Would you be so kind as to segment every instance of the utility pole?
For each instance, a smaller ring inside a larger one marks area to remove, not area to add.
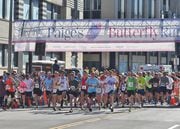
[[[12,0],[10,0],[10,10],[9,23],[9,29],[8,42],[8,72],[11,72],[12,68],[11,69],[11,64],[12,60],[11,62],[12,58]]]
[[[28,54],[29,58],[28,57],[29,67],[28,65],[29,70],[28,73],[31,74],[32,72],[32,60],[33,56],[31,51],[30,50]],[[30,0],[29,3],[30,6],[29,11],[30,9],[29,14],[29,20],[32,20],[32,0]]]

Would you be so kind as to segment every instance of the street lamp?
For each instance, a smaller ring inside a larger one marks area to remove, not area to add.
[[[11,72],[12,68],[11,67],[12,51],[12,0],[10,0],[10,10],[9,23],[9,30],[8,34],[9,32],[8,39],[8,72]]]

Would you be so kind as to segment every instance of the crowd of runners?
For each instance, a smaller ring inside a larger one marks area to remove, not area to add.
[[[106,69],[98,73],[97,70],[91,70],[91,72],[88,70],[84,70],[82,75],[73,71],[67,74],[66,71],[55,71],[54,73],[48,72],[35,72],[31,75],[27,74],[17,74],[16,72],[10,73],[4,73],[3,76],[0,76],[0,105],[5,111],[9,108],[23,108],[32,107],[37,108],[41,105],[47,106],[55,111],[58,110],[68,105],[70,108],[69,112],[73,112],[73,107],[81,108],[82,110],[87,109],[92,113],[92,108],[95,104],[101,111],[101,108],[109,108],[112,113],[115,105],[119,105],[119,107],[124,107],[125,105],[129,105],[129,112],[135,103],[137,105],[140,107],[147,103],[155,105],[159,104],[163,105],[165,103],[170,105],[171,96],[175,85],[180,79],[180,73],[154,72],[139,72],[135,73],[131,72],[124,73],[122,74],[117,71],[113,69],[111,70]]]

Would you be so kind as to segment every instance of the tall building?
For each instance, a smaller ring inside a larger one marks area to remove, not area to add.
[[[22,20],[50,20],[71,19],[82,19],[83,17],[83,0],[31,0],[12,0],[13,7],[13,21]],[[0,0],[0,29],[1,27],[0,36],[0,71],[7,70],[8,62],[8,34],[10,11],[10,2],[11,0]],[[12,69],[17,69],[21,71],[23,70],[24,71],[30,55],[28,51],[18,52],[14,52],[14,44],[12,47]],[[56,58],[60,60],[67,60],[73,55],[65,52],[47,52],[45,57],[42,58],[45,59],[49,60],[52,58]],[[39,56],[35,56],[33,51],[32,56],[33,60],[37,60]],[[30,47],[31,47],[31,44],[26,45]],[[66,55],[69,55],[70,57],[66,57]]]
[[[172,19],[180,17],[180,1],[178,0],[84,0],[84,19],[103,19],[128,20],[149,19],[163,19],[168,18]],[[157,46],[157,51],[151,52],[152,51],[144,52],[138,51],[134,52],[130,51],[126,52],[105,52],[87,53],[83,53],[83,61],[84,66],[90,66],[93,64],[98,67],[101,66],[109,67],[118,69],[122,72],[124,72],[128,70],[133,70],[137,69],[138,66],[142,64],[170,64],[174,57],[174,52],[165,52],[167,51],[162,52],[158,51],[158,47]],[[166,44],[161,44],[164,45]]]

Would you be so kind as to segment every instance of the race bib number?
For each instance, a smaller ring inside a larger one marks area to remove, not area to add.
[[[158,83],[154,83],[153,86],[154,87],[158,87]]]
[[[46,87],[47,92],[48,91],[51,91],[51,87]]]
[[[8,85],[6,85],[6,90],[9,90],[10,88],[10,86]]]
[[[126,86],[124,85],[122,85],[121,90],[124,91],[126,90]]]
[[[83,85],[82,88],[84,90],[86,90],[86,85]]]
[[[75,91],[76,87],[75,89],[75,86],[71,86],[70,89],[73,91]]]
[[[131,87],[133,87],[133,82],[128,82],[128,86]]]
[[[39,88],[39,84],[35,84],[35,88]]]
[[[96,84],[93,84],[90,86],[95,87],[96,87]]]
[[[161,86],[164,87],[167,85],[165,83],[161,83]]]
[[[100,88],[96,88],[96,93],[102,93],[102,89]]]
[[[57,91],[57,89],[53,89],[53,93],[56,93]]]
[[[61,83],[60,86],[62,89],[64,86],[64,84]]]
[[[92,87],[88,87],[88,93],[91,93],[96,92],[96,88]]]
[[[20,93],[24,93],[24,89],[20,88],[19,91]]]
[[[106,90],[106,93],[108,93],[113,90],[114,92],[114,89],[115,91],[114,86],[108,86]]]

